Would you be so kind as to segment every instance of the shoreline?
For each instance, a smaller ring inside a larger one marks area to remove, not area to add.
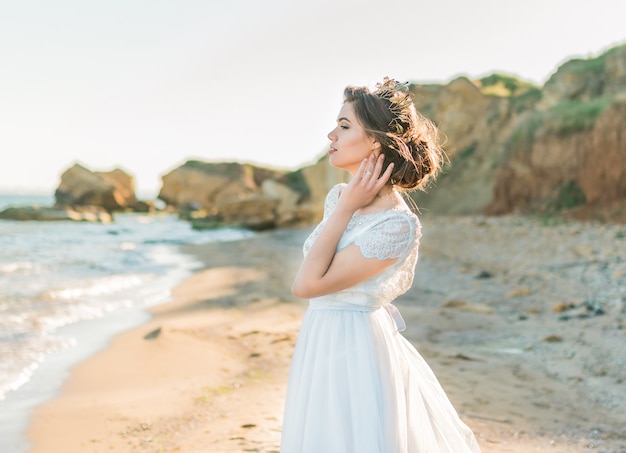
[[[188,430],[210,417],[213,436],[205,432],[199,442],[204,444],[233,438],[233,451],[240,451],[241,437],[251,429],[238,427],[233,431],[223,419],[230,410],[230,398],[240,398],[249,393],[249,400],[262,389],[265,395],[269,391],[263,381],[272,375],[274,400],[281,398],[286,382],[289,360],[305,305],[281,298],[279,293],[266,298],[257,291],[241,295],[235,288],[259,283],[269,278],[276,288],[283,286],[285,274],[278,265],[270,271],[259,270],[260,263],[267,259],[266,251],[256,254],[246,253],[248,241],[254,240],[257,252],[264,240],[257,237],[234,242],[182,246],[181,251],[206,264],[173,290],[170,302],[150,308],[151,318],[146,322],[115,337],[106,348],[73,368],[60,393],[55,398],[36,409],[27,434],[33,445],[29,452],[82,451],[86,448],[123,451],[169,451],[178,432],[187,431],[188,437],[194,437]],[[261,436],[274,443],[279,442],[282,404],[259,408],[275,425]],[[245,257],[236,267],[226,265],[234,249],[240,249]],[[188,445],[179,451],[222,451],[208,446],[194,450]],[[152,340],[145,340],[144,336],[160,328],[160,334]],[[264,352],[268,347],[275,351],[270,354]],[[294,256],[298,261],[301,255],[297,251]],[[141,368],[133,367],[140,360]],[[219,264],[212,268],[210,262]]]
[[[149,289],[141,288],[139,293],[124,292],[124,296],[137,296],[137,303],[108,312],[99,317],[80,320],[60,327],[54,331],[54,336],[65,341],[66,345],[58,349],[45,352],[42,359],[33,366],[32,373],[20,387],[7,393],[0,403],[0,451],[11,453],[20,453],[28,451],[30,444],[26,436],[26,432],[31,423],[32,414],[40,406],[56,398],[60,393],[64,384],[74,367],[89,359],[101,351],[109,347],[110,342],[119,334],[144,324],[151,318],[150,308],[171,301],[170,293],[173,286],[177,286],[201,264],[192,255],[181,253],[177,248],[167,245],[154,248],[152,252],[157,256],[160,263],[170,263],[169,267]]]
[[[54,400],[60,393],[63,384],[75,366],[87,360],[108,347],[111,339],[123,332],[142,325],[151,317],[144,307],[131,307],[117,312],[111,313],[104,317],[66,326],[58,330],[58,335],[66,335],[72,338],[79,338],[75,345],[50,353],[24,385],[8,394],[2,402],[3,411],[0,415],[0,437],[3,451],[11,452],[27,452],[30,445],[24,434],[30,425],[33,412],[42,405]],[[95,339],[86,339],[86,332],[98,332]]]
[[[425,218],[420,260],[413,288],[396,302],[408,325],[405,334],[431,366],[462,418],[474,431],[484,453],[626,451],[626,415],[610,409],[626,405],[623,379],[626,356],[617,346],[624,343],[623,310],[616,301],[626,274],[625,259],[615,251],[615,227],[577,224],[545,228],[530,218]],[[27,434],[34,444],[31,453],[56,451],[191,452],[278,452],[283,402],[290,358],[306,303],[289,294],[291,279],[301,258],[301,246],[309,228],[268,232],[238,242],[183,246],[182,250],[205,264],[173,290],[173,301],[150,308],[152,319],[117,336],[106,348],[73,368],[59,395],[36,409]],[[576,262],[594,262],[585,268],[586,289],[605,288],[604,273],[608,265],[607,315],[579,316]],[[570,304],[563,312],[553,311],[558,302]],[[149,341],[143,336],[160,328],[160,334]],[[547,245],[559,246],[557,254]]]

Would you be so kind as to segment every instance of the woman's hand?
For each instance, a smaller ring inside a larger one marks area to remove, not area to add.
[[[359,209],[369,205],[373,201],[389,179],[393,169],[393,163],[389,164],[383,173],[384,156],[381,152],[377,159],[374,154],[363,160],[358,170],[354,175],[350,182],[341,192],[337,207],[353,213]]]

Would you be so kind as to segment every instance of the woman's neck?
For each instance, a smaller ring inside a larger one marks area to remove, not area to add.
[[[370,204],[358,210],[357,213],[362,214],[390,209],[401,205],[403,202],[400,197],[397,190],[392,185],[387,185],[381,190]]]

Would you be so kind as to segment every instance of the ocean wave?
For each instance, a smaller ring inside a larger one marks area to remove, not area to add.
[[[138,287],[157,277],[153,274],[119,274],[117,275],[107,276],[94,280],[83,285],[51,290],[46,293],[44,297],[47,299],[58,299],[73,300],[86,297],[103,296]]]
[[[35,336],[18,342],[4,343],[0,343],[0,401],[4,400],[7,393],[16,390],[30,380],[31,376],[39,367],[47,355],[55,351],[75,346],[76,340],[72,338],[66,338]]]
[[[40,270],[41,266],[36,263],[31,262],[27,261],[15,261],[17,262],[12,262],[4,264],[0,264],[0,273],[4,273],[6,274],[22,272],[27,271]]]

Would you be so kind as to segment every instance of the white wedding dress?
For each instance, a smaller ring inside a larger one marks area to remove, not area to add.
[[[460,419],[429,366],[415,349],[398,331],[403,329],[402,317],[391,302],[410,288],[417,260],[419,239],[421,235],[419,220],[408,208],[404,208],[353,216],[338,246],[338,250],[352,244],[358,246],[363,256],[381,259],[398,258],[394,264],[381,273],[351,288],[311,300],[303,321],[291,364],[282,431],[281,453],[450,453],[481,452],[472,432]],[[324,219],[311,234],[304,244],[305,255],[315,240],[325,220],[336,204],[341,185],[336,185],[329,193],[326,199]]]

